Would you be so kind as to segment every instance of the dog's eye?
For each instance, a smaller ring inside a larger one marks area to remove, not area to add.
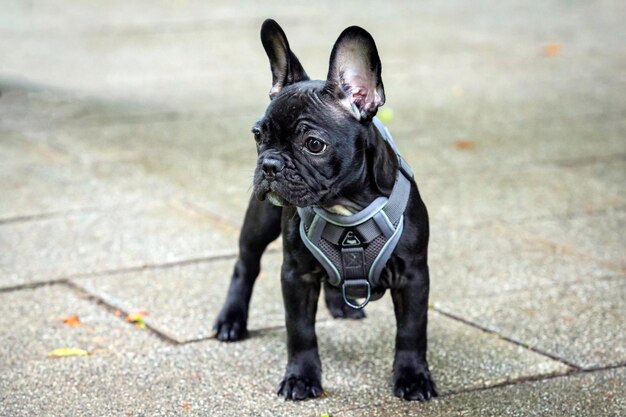
[[[258,143],[260,142],[261,138],[261,132],[259,128],[255,127],[252,130],[252,132],[254,136],[254,140]]]
[[[305,145],[306,149],[311,153],[316,154],[318,154],[322,152],[326,149],[327,145],[322,141],[316,138],[312,137],[306,140]]]

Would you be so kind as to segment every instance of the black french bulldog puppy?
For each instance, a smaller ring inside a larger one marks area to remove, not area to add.
[[[332,50],[328,75],[326,81],[311,81],[289,46],[285,33],[274,20],[265,20],[261,30],[261,39],[270,62],[272,76],[271,101],[264,115],[252,129],[257,146],[258,160],[254,178],[254,195],[250,201],[239,242],[239,253],[226,300],[215,322],[214,333],[220,341],[233,341],[245,338],[249,304],[254,282],[259,272],[261,255],[269,243],[283,233],[283,260],[281,279],[286,319],[288,359],[285,375],[277,391],[287,399],[298,400],[322,395],[321,368],[315,331],[316,311],[322,283],[325,287],[326,302],[334,317],[361,318],[363,312],[347,307],[339,291],[325,282],[325,271],[303,242],[299,233],[300,219],[296,207],[320,207],[343,216],[358,212],[380,196],[389,196],[393,188],[399,163],[395,153],[372,122],[377,110],[385,101],[380,61],[374,40],[368,32],[358,27],[348,27],[339,37]],[[429,282],[427,255],[429,232],[427,209],[421,199],[415,181],[410,180],[410,193],[404,214],[404,227],[398,243],[381,276],[382,287],[371,291],[389,289],[393,300],[397,326],[396,347],[393,368],[393,391],[396,396],[409,400],[428,400],[438,395],[426,361]]]

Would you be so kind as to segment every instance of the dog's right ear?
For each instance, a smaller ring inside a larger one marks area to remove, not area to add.
[[[385,94],[381,75],[382,67],[375,42],[371,35],[365,30],[355,25],[344,30],[337,40],[331,53],[329,69],[327,80],[327,90],[334,92],[346,108],[352,112],[358,120],[370,120],[376,115],[378,108],[385,103]]]
[[[272,19],[266,19],[262,25],[260,34],[262,43],[269,59],[272,75],[272,86],[269,95],[272,100],[280,91],[285,86],[304,80],[310,80],[296,56],[291,52],[287,38],[284,32],[277,22]]]

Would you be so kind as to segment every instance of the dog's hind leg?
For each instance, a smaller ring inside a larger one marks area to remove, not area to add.
[[[239,253],[234,269],[226,299],[215,321],[213,328],[214,337],[222,341],[235,341],[247,337],[247,321],[249,304],[254,284],[260,270],[260,259],[267,246],[280,235],[282,208],[272,205],[268,200],[260,201],[252,195],[246,213],[243,226],[239,238]]]
[[[365,313],[363,309],[353,309],[346,304],[344,300],[340,289],[333,286],[325,281],[324,284],[324,296],[326,305],[333,318],[360,319],[365,318]]]

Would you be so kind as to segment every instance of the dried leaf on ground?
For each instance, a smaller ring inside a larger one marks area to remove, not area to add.
[[[82,323],[80,319],[77,315],[72,315],[67,317],[66,316],[63,320],[63,323],[69,326],[73,327],[77,327],[81,325]]]
[[[544,46],[544,55],[548,57],[554,57],[559,55],[561,51],[561,45],[557,43],[549,43],[545,45]]]
[[[470,150],[475,148],[476,147],[476,143],[474,141],[470,140],[455,140],[454,143],[454,147],[459,150]]]
[[[76,348],[57,348],[47,353],[48,357],[61,358],[59,357],[82,356],[87,356],[88,352],[82,349]]]
[[[136,324],[134,325],[139,328],[144,329],[146,328],[146,323],[145,325],[144,317],[148,315],[148,312],[144,310],[143,310],[138,311],[133,313],[129,313],[126,318],[126,321]]]

